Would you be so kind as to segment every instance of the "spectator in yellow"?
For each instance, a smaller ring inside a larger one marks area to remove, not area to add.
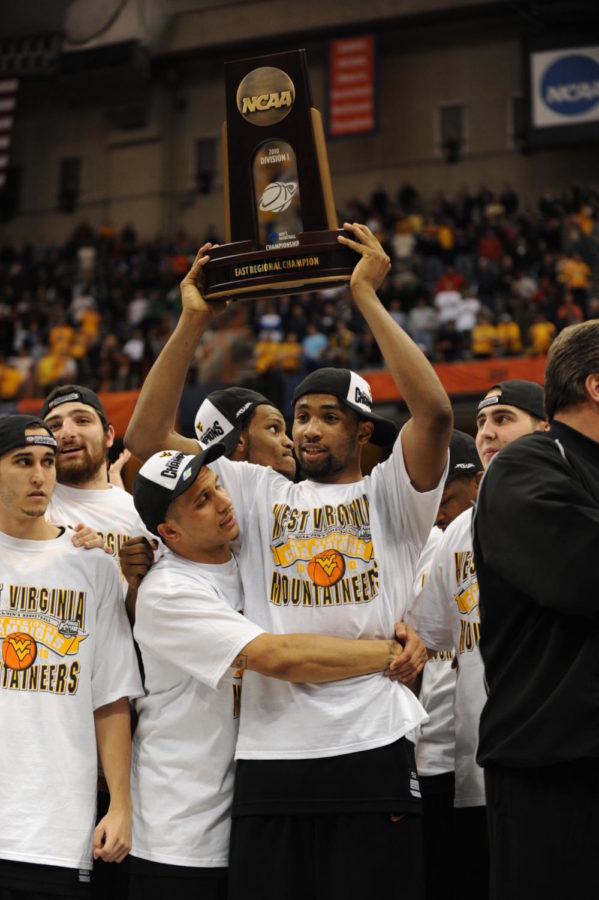
[[[578,251],[574,251],[571,257],[564,258],[558,266],[559,273],[558,280],[574,293],[577,299],[581,293],[584,297],[588,293],[591,271],[589,265],[582,259],[581,255]]]
[[[442,250],[446,255],[450,254],[454,247],[454,233],[451,224],[448,220],[444,220],[438,225],[437,235],[437,239]]]
[[[20,389],[25,379],[20,370],[5,360],[4,356],[0,354],[0,400],[5,401],[13,400],[17,398]]]
[[[520,328],[509,313],[502,313],[496,327],[496,331],[498,347],[502,355],[507,356],[522,354],[523,346]]]
[[[87,335],[82,330],[78,330],[74,335],[70,346],[68,355],[77,360],[84,357],[90,345],[90,341]]]
[[[556,327],[554,323],[549,321],[544,313],[540,312],[535,316],[535,320],[529,329],[529,340],[533,355],[539,355],[546,354],[555,336],[556,331]]]
[[[278,362],[283,372],[298,372],[301,366],[302,348],[295,332],[291,331],[286,336],[285,340],[278,345]]]
[[[274,341],[269,333],[266,333],[263,340],[257,342],[254,349],[254,365],[256,372],[261,374],[277,367],[280,345],[277,341]]]
[[[571,221],[578,226],[583,234],[588,237],[591,236],[594,225],[594,220],[592,214],[592,207],[588,206],[583,206],[578,213],[572,214]]]
[[[101,314],[94,308],[88,308],[83,311],[80,318],[80,331],[87,336],[89,345],[93,345],[98,337],[102,318]]]
[[[56,317],[56,324],[51,328],[48,338],[50,353],[55,354],[68,353],[75,333],[73,328],[67,324],[66,320],[63,314],[59,313]]]
[[[37,362],[35,376],[37,385],[43,393],[47,393],[51,388],[60,383],[68,383],[76,381],[77,371],[77,367],[74,361],[67,353],[63,352],[58,353],[51,350]]]
[[[471,339],[471,349],[473,357],[481,359],[492,357],[494,354],[498,339],[496,327],[492,323],[490,315],[486,312],[481,312],[478,318],[478,322],[472,330]]]

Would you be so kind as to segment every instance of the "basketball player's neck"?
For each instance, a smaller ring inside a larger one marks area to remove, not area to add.
[[[9,536],[23,540],[43,541],[56,538],[60,532],[59,528],[47,521],[43,515],[34,517],[25,514],[14,510],[8,510],[0,503],[0,531]]]

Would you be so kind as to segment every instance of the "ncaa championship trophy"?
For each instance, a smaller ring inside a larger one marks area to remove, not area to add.
[[[223,126],[226,243],[210,250],[210,262],[204,267],[206,300],[218,300],[223,298],[254,299],[321,289],[348,282],[356,262],[356,253],[337,242],[338,227],[321,116],[312,106],[305,50],[299,50],[226,64],[226,100],[227,120]]]

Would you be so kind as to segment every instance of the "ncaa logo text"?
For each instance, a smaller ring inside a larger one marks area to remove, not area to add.
[[[599,102],[599,61],[579,52],[562,57],[553,62],[544,73],[541,84],[541,95],[544,103],[556,114],[566,116],[578,116],[592,110]]]

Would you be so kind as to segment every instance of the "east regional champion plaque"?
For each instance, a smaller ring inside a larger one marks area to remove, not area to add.
[[[226,298],[253,299],[317,290],[348,282],[357,260],[355,252],[337,242],[339,232],[321,116],[312,105],[305,50],[300,50],[227,63],[225,69],[227,119],[223,126],[226,243],[210,251],[210,262],[204,267],[206,300]]]

